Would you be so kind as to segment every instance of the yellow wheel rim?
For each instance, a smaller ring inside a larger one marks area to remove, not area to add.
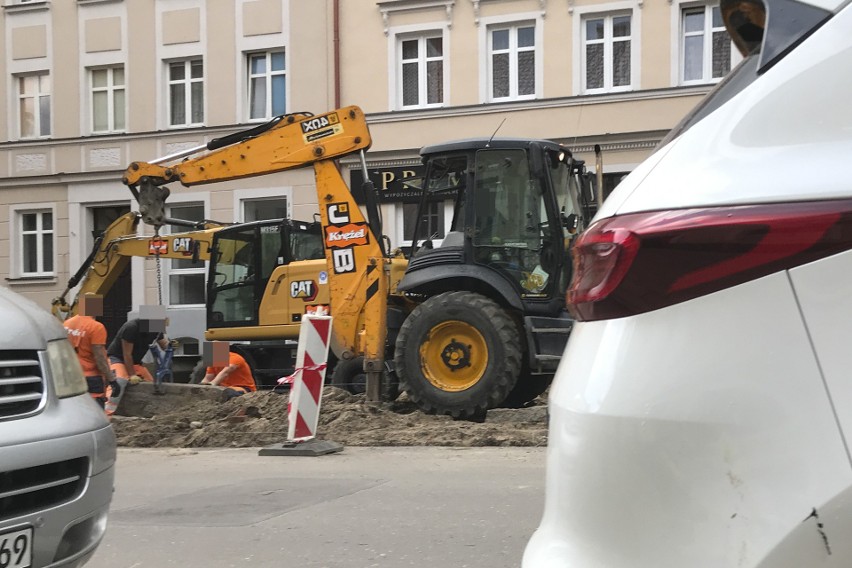
[[[468,323],[455,320],[451,320],[440,323],[431,329],[428,336],[421,345],[419,351],[422,371],[427,380],[438,389],[449,392],[457,392],[470,388],[482,378],[488,363],[488,351],[486,342],[482,334]]]

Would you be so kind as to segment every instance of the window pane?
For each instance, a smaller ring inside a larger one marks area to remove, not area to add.
[[[586,25],[586,40],[598,40],[603,39],[604,35],[604,19],[594,19],[592,20],[587,20]]]
[[[712,9],[712,24],[713,28],[720,28],[724,27],[724,23],[721,16],[720,7],[715,5]]]
[[[416,63],[407,63],[402,65],[402,102],[403,106],[419,105],[419,89],[418,66]]]
[[[285,75],[274,75],[272,78],[272,116],[278,116],[286,113],[286,79]]]
[[[40,135],[45,136],[50,135],[50,95],[46,96],[41,96],[39,99],[39,117]]]
[[[108,121],[107,92],[97,92],[93,94],[93,130],[98,131],[104,131],[108,129]]]
[[[509,48],[509,30],[497,30],[492,32],[492,50],[505,50]]]
[[[43,265],[42,270],[46,272],[53,272],[53,237],[52,233],[42,235],[42,251]]]
[[[19,81],[19,94],[34,94],[35,90],[35,77],[21,77]]]
[[[690,36],[685,38],[684,47],[684,81],[699,80],[703,79],[703,40],[702,36]]]
[[[117,67],[113,69],[113,85],[118,86],[124,86],[124,67]]]
[[[192,113],[191,122],[196,124],[204,122],[204,118],[203,114],[204,110],[204,102],[203,83],[199,82],[191,84],[191,111]]]
[[[270,199],[248,200],[244,201],[244,218],[245,222],[283,218],[287,218],[287,202],[286,198],[274,198]]]
[[[38,76],[39,89],[39,93],[46,94],[50,92],[51,86],[50,78],[49,74],[45,73]]]
[[[402,42],[402,57],[404,60],[415,59],[418,57],[418,40],[407,40]]]
[[[630,16],[621,16],[613,18],[613,37],[629,37],[631,33],[631,20]]]
[[[179,125],[186,124],[186,119],[185,106],[186,102],[185,97],[185,88],[183,84],[170,85],[170,100],[171,108],[170,125]]]
[[[191,78],[196,79],[203,78],[203,60],[195,60],[191,62]]]
[[[33,234],[27,234],[23,236],[23,271],[28,273],[37,272],[38,270],[37,255],[37,235]]]
[[[250,118],[262,118],[266,116],[266,83],[265,78],[262,77],[258,78],[253,78],[251,82]]]
[[[92,83],[93,87],[98,88],[102,88],[107,86],[107,70],[105,69],[92,70]]]
[[[24,231],[35,231],[37,227],[37,220],[36,218],[37,214],[33,213],[27,214],[22,214],[22,225]]]
[[[492,96],[495,98],[508,97],[510,94],[509,83],[510,85],[509,70],[509,56],[506,52],[502,54],[494,54],[492,57]]]
[[[271,54],[271,71],[285,71],[285,52],[277,52]]]
[[[427,48],[427,57],[438,57],[442,56],[443,52],[442,45],[442,38],[429,38],[426,40]]]
[[[169,298],[171,304],[205,304],[205,274],[171,274],[169,277]]]
[[[618,41],[613,43],[613,86],[625,86],[630,85],[630,79],[631,55],[630,51],[631,45],[631,41]]]
[[[256,55],[250,57],[250,64],[251,74],[262,74],[266,72],[266,55]]]
[[[713,47],[712,77],[717,78],[724,77],[730,71],[731,59],[731,41],[729,35],[725,30],[721,32],[714,32],[712,37]]]
[[[34,99],[30,97],[20,100],[20,125],[21,137],[27,138],[36,136],[35,135]]]
[[[518,47],[533,47],[535,44],[535,27],[524,27],[517,30],[518,40]]]
[[[594,89],[603,88],[604,84],[604,48],[603,44],[586,45],[586,89]]]
[[[429,61],[427,64],[427,104],[437,104],[443,102],[443,61]]]
[[[42,218],[42,230],[49,231],[53,229],[52,217],[52,213],[46,212],[41,214]]]
[[[114,92],[114,130],[125,130],[125,91],[121,89]]]
[[[185,79],[185,67],[183,62],[178,62],[174,63],[171,63],[169,68],[170,72],[170,80],[175,81],[181,80]]]
[[[527,95],[535,93],[535,53],[532,51],[518,53],[518,95]]]
[[[685,32],[703,32],[704,28],[704,11],[703,8],[699,11],[687,11],[684,15],[684,28]]]

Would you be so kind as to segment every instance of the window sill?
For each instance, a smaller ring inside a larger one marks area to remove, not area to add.
[[[56,276],[24,276],[20,277],[8,277],[4,279],[11,285],[43,284],[56,284],[58,280]]]

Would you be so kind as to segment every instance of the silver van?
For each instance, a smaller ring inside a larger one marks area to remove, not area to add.
[[[103,412],[87,392],[87,385],[75,353],[61,324],[44,309],[15,293],[0,287],[0,319],[3,329],[0,339],[0,566],[7,568],[79,567],[86,563],[98,546],[105,532],[108,510],[112,498],[116,449],[115,436]]]

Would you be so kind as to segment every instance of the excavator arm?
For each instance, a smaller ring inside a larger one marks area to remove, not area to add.
[[[166,184],[177,182],[187,187],[197,185],[265,175],[277,172],[304,167],[316,162],[326,161],[369,148],[371,139],[364,114],[358,106],[351,106],[316,116],[301,113],[282,116],[258,127],[214,140],[196,150],[208,150],[205,154],[170,165],[162,164],[168,157],[150,163],[133,161],[127,169],[122,181],[130,188],[140,205],[140,211],[145,223],[158,227],[165,224],[163,205],[169,194]]]
[[[211,252],[213,236],[223,225],[207,222],[202,229],[161,236],[140,236],[136,234],[140,217],[139,213],[131,212],[118,218],[97,238],[91,251],[76,273],[71,277],[63,293],[52,301],[52,314],[61,319],[76,313],[77,300],[81,295],[92,294],[105,296],[112,288],[132,257],[209,260]],[[66,297],[79,283],[80,287],[74,300],[69,304]]]

